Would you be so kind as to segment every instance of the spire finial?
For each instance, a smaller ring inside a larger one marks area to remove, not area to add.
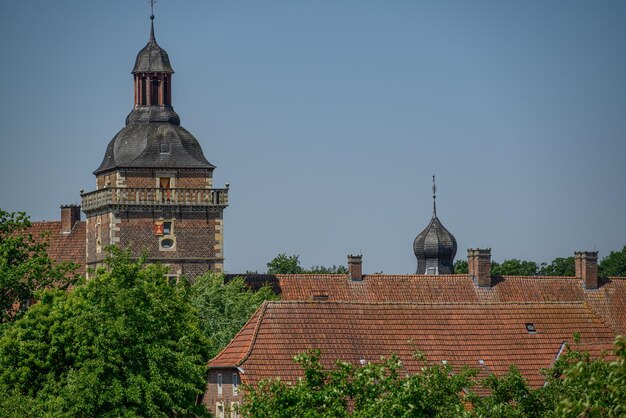
[[[435,175],[432,176],[433,182],[432,190],[433,192],[433,217],[436,217],[436,193],[437,189],[435,181]]]
[[[150,41],[155,42],[154,29],[154,5],[156,1],[157,0],[149,0],[151,7],[151,14],[150,16],[151,24]]]

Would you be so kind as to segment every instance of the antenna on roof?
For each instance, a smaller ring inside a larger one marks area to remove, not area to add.
[[[433,195],[433,217],[436,217],[436,195],[437,187],[435,181],[435,175],[432,175],[433,183],[432,189]]]

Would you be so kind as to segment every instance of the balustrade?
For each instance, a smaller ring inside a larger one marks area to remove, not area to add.
[[[83,211],[95,210],[108,205],[123,206],[147,206],[151,205],[162,206],[182,206],[205,207],[223,206],[224,207],[228,205],[228,189],[204,189],[172,188],[168,189],[162,188],[108,188],[82,194],[82,207]]]

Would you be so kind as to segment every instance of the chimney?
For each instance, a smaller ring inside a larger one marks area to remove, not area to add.
[[[468,273],[470,277],[474,277],[476,272],[475,259],[474,254],[475,250],[471,248],[467,250]]]
[[[80,221],[81,213],[81,209],[80,205],[61,205],[61,233],[68,234],[70,233],[76,222]]]
[[[581,278],[585,289],[598,289],[598,278],[597,251],[577,251],[575,254],[575,273],[576,277]]]
[[[362,281],[362,255],[348,255],[348,273],[350,280],[355,281]]]
[[[492,283],[491,278],[491,249],[468,249],[468,274],[477,281],[479,287],[491,287]]]

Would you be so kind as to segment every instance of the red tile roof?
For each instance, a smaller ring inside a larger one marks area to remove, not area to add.
[[[330,365],[337,359],[358,364],[360,360],[375,361],[392,353],[399,355],[408,373],[418,372],[422,364],[411,356],[417,350],[423,351],[430,362],[448,361],[453,366],[467,365],[483,369],[483,374],[490,372],[503,375],[511,364],[516,364],[532,386],[537,387],[545,382],[539,370],[550,366],[559,352],[564,341],[572,341],[574,333],[580,333],[582,343],[612,344],[615,334],[582,302],[485,303],[375,303],[283,301],[265,303],[224,350],[208,363],[211,368],[236,367],[243,369],[242,380],[253,385],[262,379],[279,377],[286,382],[302,375],[300,366],[291,361],[295,355],[312,348],[321,349],[321,362]],[[533,323],[537,333],[527,332],[526,323]]]
[[[494,278],[494,285],[489,288],[481,288],[467,275],[365,275],[362,281],[352,281],[345,275],[278,275],[250,276],[246,278],[254,288],[263,283],[270,283],[284,300],[312,300],[317,296],[325,296],[328,301],[429,303],[450,302],[484,302],[488,303],[507,302],[585,302],[617,333],[626,335],[626,278],[600,279],[600,287],[596,290],[585,290],[581,279],[573,277],[519,276],[506,276]]]
[[[61,233],[61,221],[42,221],[40,222],[32,222],[32,226],[26,231],[38,240],[45,240],[48,244],[47,252],[49,257],[57,261],[68,261],[80,265],[80,268],[76,271],[80,274],[85,274],[86,254],[86,221],[78,221],[69,233]]]

